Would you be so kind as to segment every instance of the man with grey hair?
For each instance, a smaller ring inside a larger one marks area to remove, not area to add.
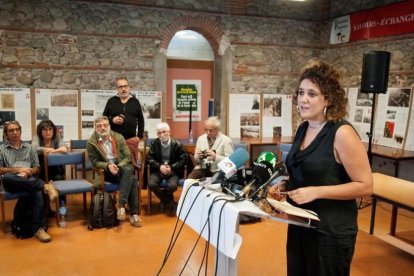
[[[162,213],[166,207],[170,207],[174,211],[175,205],[173,194],[176,191],[179,178],[183,177],[184,170],[188,156],[181,142],[171,137],[169,124],[165,123],[159,123],[157,126],[157,134],[158,138],[151,143],[146,162],[150,167],[150,174],[148,184],[148,188],[155,193],[160,200],[160,209]]]
[[[198,179],[204,177],[211,177],[213,173],[219,170],[217,164],[226,157],[230,156],[233,152],[233,147],[232,140],[228,137],[220,132],[220,128],[221,124],[218,118],[216,116],[207,118],[204,124],[205,128],[204,129],[206,133],[200,136],[197,140],[194,159],[197,165],[187,178]]]
[[[120,220],[126,220],[126,211],[125,209],[127,202],[129,207],[130,223],[133,226],[138,227],[142,226],[141,220],[138,215],[138,184],[133,177],[134,170],[131,159],[131,154],[123,136],[121,134],[111,131],[108,117],[104,116],[98,116],[95,120],[95,131],[88,140],[87,149],[89,159],[95,168],[104,170],[105,180],[114,183],[119,183],[119,197],[117,218]],[[95,177],[95,185],[100,186],[100,181],[99,177]]]

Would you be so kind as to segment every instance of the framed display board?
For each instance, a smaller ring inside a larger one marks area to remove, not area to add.
[[[262,137],[273,137],[292,136],[292,95],[276,94],[263,94],[263,101],[262,124]]]
[[[359,88],[348,88],[349,110],[349,120],[353,125],[359,134],[363,142],[368,142],[368,134],[370,130],[371,116],[371,112],[375,112],[372,144],[376,144],[401,149],[409,149],[413,150],[413,142],[414,138],[412,133],[414,130],[412,126],[412,88],[389,88],[385,94],[360,93]],[[377,97],[376,110],[372,111],[373,97]]]
[[[17,121],[21,124],[22,128],[22,140],[27,141],[32,140],[33,133],[32,132],[31,100],[30,89],[28,88],[0,88],[0,134],[3,138],[3,126],[5,122],[10,121]]]
[[[229,113],[228,115],[229,137],[234,138],[260,138],[260,105],[261,107],[260,98],[261,100],[260,94],[229,94]]]
[[[48,119],[53,121],[64,141],[67,142],[72,139],[78,139],[78,113],[79,107],[78,96],[79,90],[50,89],[35,89],[35,116],[36,126],[41,120]]]

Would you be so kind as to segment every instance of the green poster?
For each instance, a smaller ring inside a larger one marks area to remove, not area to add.
[[[192,102],[192,111],[197,110],[198,106],[198,100],[197,98],[198,92],[195,84],[176,84],[176,110],[181,112],[190,111],[190,102]]]

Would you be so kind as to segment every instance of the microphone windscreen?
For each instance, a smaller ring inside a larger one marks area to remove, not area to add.
[[[273,167],[275,167],[278,162],[278,158],[276,154],[273,152],[269,151],[265,151],[261,153],[260,153],[256,161],[256,162],[261,163],[259,162],[265,161],[269,162],[272,166]]]
[[[269,180],[273,173],[273,167],[270,162],[264,161],[259,162],[261,163],[255,163],[255,165],[252,171],[252,178],[253,178],[257,180],[257,185],[260,185],[264,183],[268,180]]]
[[[235,165],[237,169],[238,169],[244,165],[249,159],[249,155],[247,151],[246,150],[242,148],[237,148],[229,157],[229,158]]]

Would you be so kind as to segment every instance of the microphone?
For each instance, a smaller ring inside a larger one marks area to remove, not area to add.
[[[287,170],[285,165],[283,162],[279,162],[281,163],[278,163],[274,169],[275,169],[274,173],[270,176],[268,180],[254,191],[252,194],[247,197],[247,199],[251,199],[270,184],[271,182],[280,176],[285,175]]]
[[[249,156],[248,152],[244,149],[242,148],[238,148],[228,157],[225,158],[217,164],[220,170],[220,171],[217,172],[212,176],[211,183],[221,183],[224,177],[227,179],[234,175],[240,167],[241,167],[249,160]]]
[[[255,165],[252,171],[252,180],[240,191],[236,197],[236,200],[240,200],[239,199],[244,197],[247,195],[249,195],[252,190],[262,183],[266,183],[270,179],[273,174],[273,166],[267,161],[262,161],[258,163],[255,163]]]

